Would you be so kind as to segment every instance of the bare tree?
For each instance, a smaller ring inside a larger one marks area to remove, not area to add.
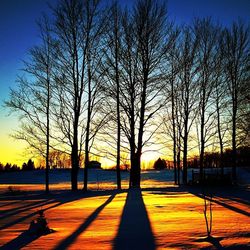
[[[114,23],[114,27],[113,34],[115,43],[114,44],[115,52],[114,50],[115,66],[115,70],[116,90],[116,103],[117,123],[117,159],[116,163],[117,179],[117,188],[121,190],[121,182],[120,165],[120,161],[121,155],[120,157],[121,151],[121,129],[120,108],[120,89],[119,68],[119,23],[120,25],[119,18],[119,14],[121,13],[118,8],[117,3],[116,3],[113,10]]]
[[[98,29],[95,22],[97,20],[99,1],[89,0],[83,2],[79,0],[63,0],[54,8],[55,24],[54,30],[59,44],[57,66],[57,85],[58,91],[57,126],[61,134],[61,142],[68,146],[71,152],[72,171],[71,172],[71,187],[73,191],[78,189],[77,177],[79,168],[79,160],[83,147],[85,141],[85,180],[84,188],[86,188],[89,142],[89,135],[91,111],[91,107],[93,100],[93,90],[91,86],[93,69],[91,68],[93,62],[91,54],[95,50],[91,47],[97,37]]]
[[[214,79],[215,83],[214,87],[214,91],[212,94],[213,101],[215,105],[216,119],[217,130],[219,147],[220,153],[220,160],[221,176],[225,175],[224,174],[224,163],[223,159],[224,155],[224,149],[226,132],[228,131],[228,123],[226,118],[227,116],[227,103],[228,101],[225,87],[226,85],[225,81],[226,81],[224,72],[223,61],[223,56],[221,52],[221,46],[220,48],[222,36],[221,32],[219,32],[219,39],[217,43],[216,50],[218,52],[215,58],[215,64],[216,62],[215,70],[214,75],[215,73]]]
[[[200,133],[199,139],[200,143],[200,179],[203,180],[204,155],[206,144],[210,138],[214,136],[215,127],[213,127],[214,115],[214,111],[212,108],[211,96],[214,90],[216,77],[215,78],[216,64],[216,47],[218,39],[217,33],[219,35],[218,29],[211,22],[210,17],[205,19],[196,19],[194,25],[194,31],[196,38],[198,42],[198,68],[199,68],[197,76],[199,77],[199,104],[198,108],[199,110],[197,118],[199,123]]]
[[[117,1],[113,3],[110,9],[110,13],[109,32],[107,32],[107,49],[105,55],[105,59],[102,66],[104,72],[103,74],[105,77],[105,82],[103,88],[104,93],[107,103],[107,107],[106,111],[111,119],[109,120],[109,127],[112,128],[112,132],[108,132],[109,136],[114,140],[116,140],[116,161],[117,183],[117,188],[121,190],[121,176],[120,172],[121,152],[121,130],[120,97],[120,75],[119,68],[120,60],[121,52],[120,54],[121,38],[121,24],[122,12],[119,5]],[[109,112],[113,109],[116,110],[115,115]],[[116,136],[113,136],[113,129],[117,130]],[[110,123],[111,123],[115,123],[115,129]]]
[[[164,31],[166,20],[166,9],[164,5],[160,5],[157,1],[145,0],[141,0],[137,2],[131,17],[125,13],[123,20],[123,28],[124,36],[122,41],[123,45],[122,52],[121,64],[123,68],[121,74],[122,83],[121,90],[121,106],[125,116],[121,117],[122,121],[122,128],[129,141],[130,149],[131,168],[130,177],[130,187],[140,186],[140,177],[142,148],[145,144],[152,136],[153,130],[147,138],[143,138],[150,120],[163,105],[159,99],[159,94],[161,90],[159,66],[163,60],[166,47],[166,37]]]
[[[87,12],[93,13],[92,18],[88,20],[89,22],[88,27],[90,27],[89,42],[87,50],[87,84],[86,88],[87,98],[87,108],[86,131],[85,139],[84,176],[84,190],[87,191],[88,171],[90,150],[94,143],[95,136],[103,125],[106,120],[106,115],[99,115],[98,111],[103,104],[103,96],[101,95],[102,83],[102,79],[103,75],[99,68],[103,56],[104,56],[106,48],[104,48],[103,36],[106,31],[107,33],[107,15],[106,11],[102,10],[102,16],[98,7],[98,2],[94,1],[90,1]]]
[[[224,64],[224,68],[226,75],[226,80],[228,92],[231,100],[230,101],[232,121],[232,153],[233,157],[232,168],[232,172],[233,180],[236,181],[237,152],[237,123],[239,111],[240,106],[245,97],[243,90],[247,84],[247,75],[249,75],[249,27],[246,27],[243,23],[239,21],[238,23],[234,22],[230,30],[229,28],[224,30],[223,36],[224,38],[222,45],[221,43],[223,54]]]
[[[32,47],[29,52],[29,59],[25,61],[23,71],[25,75],[17,79],[19,88],[16,90],[11,89],[10,98],[6,103],[7,107],[21,114],[20,118],[22,122],[21,128],[13,136],[17,139],[27,142],[30,148],[34,150],[46,158],[46,169],[45,188],[46,192],[49,192],[49,161],[50,139],[51,104],[52,96],[53,69],[54,60],[55,56],[54,52],[55,44],[54,40],[51,34],[51,27],[47,17],[45,15],[39,22],[41,45]]]
[[[247,66],[246,71],[248,72],[247,75],[246,80],[245,78],[244,88],[241,89],[241,93],[240,95],[244,97],[240,106],[238,120],[238,141],[239,141],[238,145],[250,146],[250,73],[250,66]]]
[[[179,45],[178,62],[180,66],[179,75],[178,73],[179,88],[178,86],[179,93],[177,97],[178,107],[178,114],[175,115],[178,117],[178,121],[179,131],[180,135],[179,136],[182,141],[183,159],[183,184],[187,183],[187,159],[188,147],[189,133],[191,129],[194,120],[196,116],[197,92],[196,83],[197,79],[196,78],[198,68],[197,65],[197,57],[198,41],[196,37],[193,37],[190,28],[186,27],[183,32],[180,38]],[[179,143],[179,152],[181,149]]]
[[[62,134],[62,143],[67,143],[71,149],[71,161],[72,165],[71,176],[71,190],[77,190],[78,188],[77,178],[79,166],[79,124],[82,116],[83,92],[85,87],[84,76],[85,78],[86,60],[86,53],[88,41],[88,35],[83,32],[83,6],[79,1],[61,0],[54,10],[54,15],[56,19],[55,24],[55,32],[57,36],[59,46],[57,66],[58,72],[57,72],[58,98],[58,104],[59,108],[57,113],[58,119],[58,127]]]
[[[166,102],[170,104],[170,108],[167,104],[166,111],[167,116],[164,116],[163,121],[164,128],[168,130],[163,132],[172,138],[173,157],[174,177],[175,184],[179,184],[178,180],[177,161],[178,138],[177,134],[178,132],[177,115],[176,117],[177,111],[177,103],[176,103],[178,91],[178,83],[177,78],[179,67],[177,57],[177,38],[179,34],[179,29],[173,29],[173,34],[175,32],[176,40],[173,40],[172,45],[166,53],[166,61],[164,64],[164,71],[166,71],[165,75],[166,75],[164,83],[165,85],[163,91],[165,95]],[[169,125],[169,120],[171,122]]]

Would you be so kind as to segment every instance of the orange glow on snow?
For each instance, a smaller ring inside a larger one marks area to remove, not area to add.
[[[16,238],[22,232],[27,229],[31,220],[35,218],[35,214],[40,208],[45,209],[45,215],[48,220],[50,226],[56,232],[41,237],[27,244],[23,249],[54,249],[65,246],[69,249],[113,249],[113,245],[119,229],[124,207],[126,203],[127,195],[127,191],[120,192],[112,191],[91,191],[85,196],[79,191],[77,194],[69,192],[64,194],[65,185],[52,185],[56,196],[40,197],[36,198],[35,193],[30,193],[30,199],[21,200],[18,195],[9,200],[7,196],[2,196],[0,203],[1,225],[0,246]],[[173,185],[162,188],[155,188],[149,187],[141,192],[156,244],[156,249],[197,249],[212,246],[207,242],[197,242],[196,240],[206,236],[205,220],[203,215],[204,203],[203,199],[189,191],[184,189],[180,189]],[[250,212],[249,205],[240,200],[234,200],[218,197],[214,197],[213,208],[213,227],[212,232],[213,236],[223,237],[221,243],[224,247],[231,246],[235,244],[249,244],[250,217],[246,215]],[[13,185],[21,190],[42,190],[44,185]],[[7,190],[8,185],[0,185],[0,192],[2,193]]]

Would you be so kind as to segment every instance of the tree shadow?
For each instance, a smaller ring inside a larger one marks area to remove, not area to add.
[[[40,201],[38,201],[36,208],[47,205],[45,206],[47,207],[42,209],[45,211],[54,208],[67,203],[70,202],[89,197],[102,196],[112,194],[110,195],[114,194],[114,190],[104,191],[89,191],[85,193],[81,192],[83,191],[76,192],[64,191],[65,190],[52,194],[44,195],[39,194],[39,193],[35,195],[32,193],[31,198],[32,200],[44,198],[46,200]],[[12,226],[25,220],[31,218],[37,214],[37,211],[31,211],[32,207],[26,207],[28,208],[21,212],[26,212],[30,210],[30,212],[25,215],[21,217],[12,219],[10,215],[10,219],[7,223],[3,224],[0,224],[0,230],[2,230]],[[19,202],[29,200],[29,196],[27,195],[23,197],[20,196],[16,198],[19,200]]]
[[[151,187],[141,188],[142,191],[146,191],[151,193],[154,194],[164,195],[169,194],[185,194],[189,192],[185,186],[171,186],[167,187]]]
[[[22,206],[14,208],[9,209],[2,212],[4,215],[0,217],[0,220],[8,217],[13,216],[22,212],[24,212],[30,209],[38,208],[51,203],[52,201],[53,203],[53,199],[45,199],[47,200],[42,200],[34,202],[29,203],[31,204],[26,204]]]
[[[24,247],[29,244],[35,240],[36,240],[42,236],[44,235],[38,235],[30,233],[29,230],[27,230],[22,233],[16,238],[7,243],[1,247],[0,248],[1,250],[20,249]],[[51,233],[54,232],[52,229]]]
[[[246,211],[231,205],[221,201],[214,199],[213,198],[213,202],[224,207],[233,211],[240,214],[244,215],[248,217],[250,217],[250,212],[248,212]]]
[[[245,205],[249,206],[250,204],[250,191],[248,189],[241,187],[236,186],[228,190],[223,190],[219,193],[218,197],[228,199],[236,202]]]
[[[85,220],[83,224],[82,224],[68,237],[59,243],[54,249],[58,250],[63,249],[67,249],[76,239],[79,235],[89,227],[92,222],[96,219],[98,215],[114,198],[116,194],[117,193],[114,193],[100,206]]]
[[[37,211],[33,211],[33,212],[27,214],[21,217],[14,220],[12,220],[9,222],[0,226],[0,230],[2,230],[12,226],[23,221],[32,217],[36,215],[37,213]],[[56,207],[63,204],[63,203],[67,203],[65,202],[60,202],[54,201],[56,200],[52,200],[50,201],[46,202],[48,203],[44,203],[41,205],[48,205],[52,204],[51,206],[49,206],[42,210],[44,210],[45,211],[52,208]],[[56,204],[54,204],[52,203],[54,203],[56,202]],[[27,210],[29,210],[28,208]]]
[[[212,193],[213,195],[213,202],[235,212],[249,217],[250,215],[249,211],[244,210],[240,208],[234,206],[221,199],[225,199],[233,201],[243,205],[249,206],[250,202],[250,192],[247,190],[236,186],[230,187],[219,187],[197,186],[179,186],[181,187],[177,187],[155,188],[146,188],[142,190],[145,191],[150,191],[151,193],[164,194],[162,195],[170,194],[179,193],[177,194],[184,193],[189,193],[194,195],[202,199],[203,199],[203,193]]]
[[[219,249],[224,249],[222,245],[220,243],[221,240],[223,240],[223,237],[214,237],[210,235],[210,236],[203,238],[201,238],[194,241],[197,242],[208,242],[213,245],[216,249],[221,250]]]
[[[16,238],[7,243],[0,248],[1,250],[18,249],[22,249],[20,248],[24,247],[33,241],[39,238],[40,237],[36,235],[32,235],[27,231],[25,231],[22,233]]]
[[[231,187],[220,187],[186,186],[181,186],[179,187],[153,188],[147,188],[142,191],[148,191],[154,194],[169,195],[189,193],[203,199],[203,195],[205,191],[213,194],[213,198],[212,202],[213,202],[239,214],[244,215],[249,217],[250,215],[249,211],[242,208],[237,207],[230,203],[231,200],[240,204],[249,206],[249,200],[250,196],[248,190],[240,187],[235,186]],[[233,246],[227,247],[223,247],[220,242],[224,237],[213,237],[211,234],[209,237],[205,237],[194,240],[194,242],[208,242],[213,245],[214,249],[233,249]],[[235,249],[249,249],[244,245],[239,245],[239,247]],[[193,247],[186,247],[180,244],[181,247],[187,249]],[[245,235],[241,235],[244,237],[249,237],[248,233]],[[236,237],[242,236],[237,233]],[[211,249],[211,245],[210,247],[204,248],[205,249]],[[227,199],[224,202],[223,199]],[[174,246],[177,247],[176,243]],[[226,236],[231,238],[231,236]]]
[[[90,197],[105,196],[110,195],[107,201],[95,210],[86,220],[72,235],[62,242],[59,245],[56,249],[64,249],[72,243],[76,239],[78,235],[86,229],[95,219],[104,207],[113,200],[113,199],[118,192],[124,192],[126,191],[107,190],[105,191],[89,191],[85,193],[80,192],[61,191],[54,194],[50,193],[49,195],[42,195],[38,193],[37,195],[32,194],[32,200],[44,198],[45,200],[47,197],[47,204],[46,202],[47,207],[42,210],[45,211],[73,201]],[[17,237],[4,245],[0,249],[20,249],[35,240],[41,237],[36,235],[31,234],[27,229]],[[16,224],[21,222],[36,215],[37,215],[37,211],[35,211],[16,219],[9,222],[0,226],[0,230],[5,229]],[[21,198],[20,195],[17,199],[19,203],[22,200],[29,200],[29,197],[26,196]],[[26,207],[28,211],[31,207]],[[45,205],[44,203],[41,204]]]
[[[244,205],[249,205],[247,204],[246,204],[249,198],[249,192],[243,190],[236,187],[231,187],[228,191],[223,188],[217,189],[213,187],[205,187],[207,189],[206,192],[214,194],[213,195],[213,202],[230,210],[248,217],[250,216],[249,212],[242,209],[234,206],[224,201],[220,200],[221,199],[227,199],[233,201],[235,201]],[[202,199],[203,199],[204,187],[202,187],[198,188],[188,187],[188,191],[192,194]]]
[[[128,192],[123,212],[121,219],[120,226],[113,244],[113,250],[123,250],[144,249],[151,250],[156,249],[155,239],[154,238],[145,205],[143,201],[142,195],[140,189],[130,189]]]
[[[20,203],[18,202],[20,201],[14,201],[12,202],[7,202],[6,204],[2,204],[1,203],[0,208],[13,205],[16,204]]]
[[[229,199],[238,203],[240,203],[244,205],[250,206],[250,202],[246,200],[240,199],[242,198],[234,197],[224,197],[228,199]]]

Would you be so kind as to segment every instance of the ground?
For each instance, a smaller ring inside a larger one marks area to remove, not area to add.
[[[123,184],[124,189],[120,191],[112,190],[96,189],[94,182],[90,186],[91,190],[86,193],[81,191],[73,192],[66,190],[67,184],[52,184],[52,191],[49,195],[42,192],[43,185],[38,184],[28,185],[20,184],[13,185],[8,190],[9,184],[1,184],[0,189],[1,194],[0,201],[0,246],[4,249],[87,249],[95,250],[100,249],[130,249],[142,250],[161,249],[215,249],[219,246],[228,249],[250,249],[250,189],[248,185],[241,186],[209,188],[205,190],[198,187],[178,187],[169,182],[164,183],[161,178],[150,179],[144,176],[141,189],[126,189],[125,177]],[[43,209],[50,226],[55,232],[36,238],[25,233],[32,219],[36,218],[38,209]],[[205,219],[203,214],[204,206],[203,193],[213,193],[212,208],[213,213],[212,234],[218,244],[213,244],[205,241],[206,233]],[[104,181],[98,185],[107,188],[108,184]],[[162,173],[156,172],[162,177]]]

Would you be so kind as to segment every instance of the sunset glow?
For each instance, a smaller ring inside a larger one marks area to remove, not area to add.
[[[216,249],[241,250],[250,249],[250,39],[250,0],[85,0],[0,0],[0,250],[64,250],[179,250]]]
[[[40,17],[42,12],[49,12],[49,9],[45,1],[37,1],[20,4],[18,1],[11,1],[3,0],[0,4],[0,19],[1,43],[0,50],[1,54],[0,69],[0,105],[9,98],[9,88],[17,88],[16,76],[21,73],[20,69],[23,68],[21,60],[26,59],[28,49],[39,42],[36,21]],[[179,0],[177,1],[168,1],[168,8],[170,19],[175,20],[178,24],[191,23],[194,16],[212,16],[223,24],[228,25],[234,20],[240,17],[244,20],[249,20],[249,2],[244,0],[238,1],[231,1],[225,4],[224,1],[200,2],[194,1],[184,2]],[[3,106],[0,110],[0,162],[6,164],[7,162],[21,166],[23,162],[26,162],[30,156],[26,156],[26,144],[16,141],[8,136],[19,128],[20,123],[17,118],[19,114],[15,113],[8,117],[9,111]],[[142,157],[146,162],[157,159],[160,154],[167,158],[166,149],[161,152],[155,153],[145,153]],[[103,166],[107,166],[112,165],[108,160],[103,159]],[[131,5],[132,1],[126,1],[121,3]],[[18,37],[18,43],[16,42]]]
[[[60,246],[66,246],[70,249],[78,249],[83,246],[89,249],[113,249],[113,243],[117,235],[123,212],[127,195],[127,192],[114,194],[97,196],[93,193],[94,197],[72,197],[72,201],[61,203],[52,199],[50,203],[46,205],[41,205],[49,222],[49,226],[55,230],[55,233],[40,238],[26,245],[24,249],[36,249],[45,245],[47,249],[54,249]],[[187,191],[180,192],[176,187],[171,187],[157,191],[142,191],[143,198],[155,241],[159,250],[167,248],[174,249],[180,249],[180,238],[181,240],[181,245],[191,249],[196,249],[202,247],[210,247],[209,243],[196,241],[196,239],[202,239],[206,234],[205,223],[203,213],[203,199]],[[244,215],[239,211],[249,211],[249,206],[242,203],[237,203],[224,198],[215,197],[213,208],[213,235],[224,238],[221,242],[225,247],[234,244],[247,244],[249,239],[247,235],[250,229],[250,221],[249,216]],[[0,244],[4,244],[18,236],[19,232],[25,229],[32,216],[22,221],[17,225],[10,226],[1,230]],[[29,206],[26,211],[21,212],[21,205],[18,201],[15,205],[4,199],[1,203],[6,211],[15,207],[20,207],[20,213],[10,220],[15,220],[38,210],[31,205],[38,201],[42,203],[47,200],[40,200],[29,200]],[[7,217],[2,223],[3,227],[7,221]],[[223,225],[227,220],[227,226]],[[4,211],[2,205],[0,210]]]

